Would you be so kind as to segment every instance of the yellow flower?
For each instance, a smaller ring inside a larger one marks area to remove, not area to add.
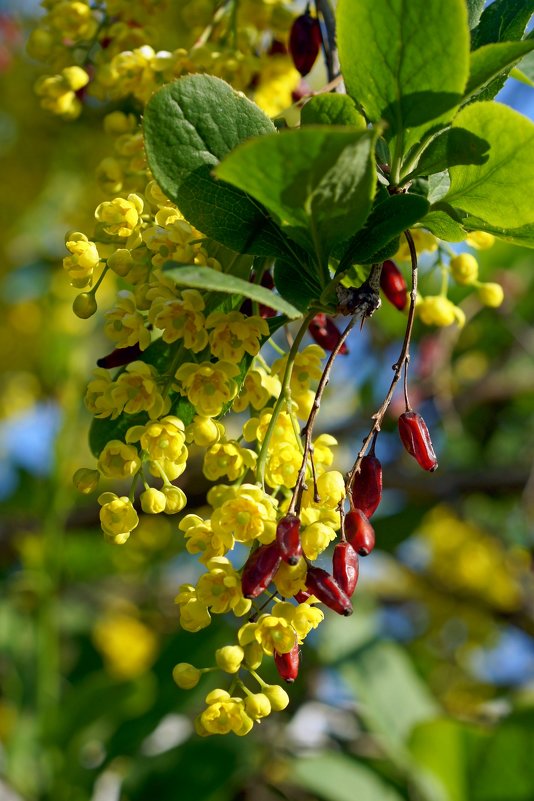
[[[89,76],[82,68],[75,66],[63,68],[60,74],[52,75],[44,75],[39,78],[35,85],[36,94],[41,98],[41,104],[43,108],[67,119],[74,119],[80,115],[82,105],[75,93],[89,82]]]
[[[480,231],[473,231],[468,234],[466,238],[466,243],[472,247],[481,250],[489,249],[495,244],[495,236],[489,233]]]
[[[253,720],[258,720],[268,716],[271,712],[271,704],[268,698],[265,694],[260,692],[261,693],[250,694],[245,700],[245,711]]]
[[[322,372],[322,361],[326,355],[324,350],[318,344],[313,344],[307,346],[297,354],[295,359],[292,373],[290,386],[292,394],[298,395],[306,392],[309,388],[311,381],[320,379]],[[273,362],[272,369],[272,373],[282,378],[287,362],[287,355]]]
[[[298,634],[299,642],[302,642],[309,632],[320,624],[324,618],[324,614],[322,610],[312,605],[308,601],[298,605],[295,609],[292,624]]]
[[[125,496],[119,497],[115,493],[105,492],[99,496],[98,501],[102,507],[100,511],[100,519],[103,532],[107,536],[117,544],[124,544],[129,537],[130,533],[139,524],[139,518],[129,498]]]
[[[246,352],[253,356],[257,354],[260,348],[260,337],[269,335],[269,328],[265,320],[258,316],[247,317],[238,311],[233,311],[226,313],[215,311],[210,314],[206,321],[206,329],[212,329],[209,337],[211,351],[216,358],[233,362],[239,362]]]
[[[213,531],[223,537],[232,535],[238,542],[251,543],[256,539],[263,543],[271,542],[275,538],[276,528],[276,502],[257,485],[244,483],[234,491],[236,492],[213,511],[212,522]],[[213,492],[208,493],[208,501],[212,504]]]
[[[471,254],[467,253],[463,253],[451,258],[450,265],[451,275],[458,284],[463,285],[470,285],[475,283],[478,277],[478,260]]]
[[[104,447],[100,454],[97,465],[98,469],[102,475],[111,478],[127,478],[133,476],[140,468],[141,462],[136,448],[121,441],[117,440],[110,440]]]
[[[181,338],[186,348],[196,353],[204,349],[208,343],[208,335],[205,328],[205,318],[202,312],[204,308],[204,300],[198,291],[193,289],[186,289],[181,292],[181,297],[155,298],[149,311],[149,320],[154,326],[163,331],[163,341],[171,343]]]
[[[289,697],[286,691],[280,685],[262,685],[262,692],[266,695],[270,702],[272,711],[280,711],[286,708],[289,703]]]
[[[180,465],[185,465],[188,453],[185,443],[185,428],[182,420],[174,416],[167,416],[161,419],[150,422],[143,426],[136,426],[129,429],[126,435],[126,442],[140,442],[141,447],[147,454],[150,460],[155,461],[164,459]]]
[[[410,229],[410,233],[413,239],[416,250],[418,254],[425,252],[434,252],[437,250],[438,240],[434,235],[427,231],[418,228],[414,229]],[[393,259],[403,261],[410,261],[411,259],[409,247],[405,237],[402,237],[400,246]]]
[[[152,487],[141,493],[140,500],[142,510],[147,514],[159,514],[165,511],[167,503],[166,495],[161,491]]]
[[[267,655],[272,655],[275,650],[280,654],[289,653],[297,642],[297,636],[292,624],[282,617],[277,617],[273,615],[265,614],[258,619],[255,633],[255,637]]]
[[[318,521],[308,526],[304,527],[301,533],[301,542],[303,550],[307,558],[313,561],[326,549],[331,541],[335,539],[336,535],[334,530],[329,526],[322,522]]]
[[[187,442],[192,442],[201,447],[208,447],[216,443],[224,436],[225,432],[223,424],[209,417],[196,415],[191,423],[186,429],[186,438]]]
[[[118,197],[110,201],[105,201],[98,206],[95,211],[95,217],[103,226],[103,230],[110,235],[125,238],[129,238],[138,225],[140,220],[140,216],[143,210],[143,201],[140,196],[132,193],[126,198]]]
[[[205,521],[197,515],[190,514],[183,517],[179,524],[179,529],[183,531],[186,539],[186,548],[189,553],[194,554],[200,554],[200,561],[205,563],[214,556],[222,556],[234,546],[234,539],[231,532],[224,532],[218,531],[216,534],[212,529],[210,520]]]
[[[269,486],[274,487],[283,486],[289,488],[294,488],[302,460],[302,455],[296,443],[289,443],[285,442],[277,445],[268,458],[266,465],[265,475],[265,479]]]
[[[238,645],[234,645],[232,646],[225,646],[216,650],[215,655],[216,663],[220,669],[228,673],[238,673],[244,658],[244,651],[242,647]]]
[[[256,369],[250,369],[246,376],[240,393],[233,403],[232,409],[237,412],[244,411],[249,405],[258,410],[262,409],[271,397],[278,397],[281,389],[281,384],[278,377],[268,375],[264,370]]]
[[[179,592],[175,599],[180,609],[180,624],[183,629],[193,633],[197,632],[210,624],[211,618],[207,605],[198,599],[195,587],[191,585],[181,585]]]
[[[100,258],[96,244],[88,239],[87,236],[79,232],[72,232],[67,236],[66,243],[66,247],[69,251],[71,255],[63,258],[63,267],[68,272],[71,285],[77,288],[83,288],[91,286],[92,282],[93,272],[99,263]]]
[[[120,374],[111,392],[113,400],[117,405],[122,407],[127,414],[135,414],[142,411],[146,411],[151,419],[158,418],[170,408],[170,400],[161,396],[157,383],[158,374],[152,366],[140,361],[136,361],[128,364],[124,372]]]
[[[200,601],[210,608],[213,613],[221,614],[232,610],[237,616],[245,614],[250,610],[251,601],[243,598],[241,587],[241,577],[234,569],[229,560],[222,556],[215,556],[207,561],[208,572],[200,577],[197,584],[197,594]]]
[[[187,499],[185,493],[178,487],[171,485],[164,485],[161,490],[164,495],[166,500],[165,511],[168,514],[175,514],[181,511],[187,505]]]
[[[101,368],[97,368],[93,371],[94,379],[88,383],[85,398],[85,404],[87,408],[95,417],[100,418],[110,417],[113,419],[121,413],[122,409],[122,405],[115,402],[111,394],[114,383],[108,370]]]
[[[215,481],[223,476],[227,476],[232,481],[237,480],[245,470],[254,467],[256,456],[251,450],[242,447],[235,441],[217,442],[209,448],[204,456],[203,471],[204,475],[211,481]]]
[[[207,708],[200,716],[201,724],[209,734],[226,734],[232,732],[238,735],[242,736],[249,732],[253,726],[253,721],[246,713],[243,699],[233,697],[231,698],[227,692],[224,697],[221,690],[217,696],[217,690],[206,697]]]
[[[174,680],[178,687],[185,689],[192,689],[197,685],[201,676],[201,671],[190,663],[178,663],[173,669],[172,674]]]
[[[91,7],[85,2],[78,2],[75,0],[60,0],[59,2],[55,2],[49,12],[47,19],[48,24],[64,39],[72,40],[74,42],[91,39],[97,31],[98,22]]]
[[[424,298],[417,304],[416,309],[417,314],[425,325],[433,325],[443,327],[449,326],[456,322],[461,328],[465,322],[465,316],[462,310],[454,304],[447,298],[441,295],[436,296],[428,296]]]
[[[141,350],[145,350],[151,342],[151,336],[145,325],[145,319],[141,313],[137,311],[134,295],[126,290],[120,290],[116,304],[111,310],[105,311],[104,332],[118,348],[128,347],[138,343]]]
[[[240,372],[236,365],[224,361],[220,361],[215,363],[203,362],[199,364],[191,363],[185,363],[177,371],[175,376],[179,384],[178,388],[181,393],[186,395],[191,404],[195,407],[198,413],[203,416],[217,416],[222,412],[224,405],[233,399],[237,392],[237,383],[233,380]]]
[[[95,624],[92,635],[95,646],[103,656],[108,671],[117,678],[127,680],[143,674],[151,666],[155,659],[158,647],[157,638],[151,630],[132,615],[115,612],[109,612]]]
[[[290,565],[286,562],[282,561],[275,575],[274,580],[275,585],[280,595],[284,597],[292,597],[301,590],[305,589],[305,583],[307,571],[307,566],[305,560],[301,558],[296,565]]]
[[[258,85],[254,94],[254,101],[270,116],[275,116],[292,104],[292,93],[300,83],[300,74],[295,68],[289,56],[283,55],[276,55],[263,62]]]

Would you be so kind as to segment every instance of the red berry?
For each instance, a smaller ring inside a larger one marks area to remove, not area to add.
[[[357,553],[349,542],[340,542],[334,547],[333,560],[333,577],[348,597],[351,597],[355,590],[359,574],[359,562]]]
[[[411,411],[407,411],[400,416],[398,421],[399,431],[402,442],[405,448],[416,460],[423,469],[432,472],[436,470],[438,466],[437,459],[433,447],[428,429],[423,419],[418,413]]]
[[[279,521],[276,532],[276,540],[281,558],[290,565],[296,565],[302,555],[302,549],[300,539],[300,520],[296,515],[288,514]]]
[[[323,313],[318,313],[310,323],[308,329],[311,336],[321,347],[328,351],[333,351],[337,345],[341,336],[341,333],[332,319]],[[348,348],[344,342],[339,351],[340,354],[348,354]]]
[[[364,556],[368,555],[374,548],[375,544],[375,536],[374,529],[365,515],[360,509],[353,509],[345,515],[344,524],[344,530],[346,538],[353,548],[359,555]]]
[[[289,50],[296,68],[303,77],[310,72],[316,60],[322,43],[320,25],[318,19],[311,16],[307,9],[306,13],[296,18],[291,28],[289,42]]]
[[[261,546],[250,554],[244,566],[241,578],[242,590],[244,597],[249,598],[254,598],[258,596],[267,589],[280,565],[281,561],[281,556],[276,541],[275,542]]]
[[[386,298],[398,309],[402,311],[406,306],[408,301],[407,290],[407,286],[404,277],[393,261],[389,260],[383,262],[380,280],[380,286]]]
[[[306,579],[306,588],[323,603],[338,614],[345,616],[351,615],[353,611],[352,605],[349,598],[339,585],[333,576],[321,568],[315,567],[309,567]]]
[[[355,474],[354,480],[352,486],[352,500],[355,507],[363,511],[367,518],[370,518],[380,503],[382,495],[382,470],[380,461],[372,453],[363,457],[360,467],[360,472]]]
[[[111,369],[115,367],[122,366],[140,358],[141,352],[139,345],[134,345],[116,349],[109,354],[97,360],[97,366],[102,368]]]
[[[299,604],[304,603],[311,597],[312,597],[312,593],[308,592],[305,590],[300,590],[300,591],[296,593],[294,597],[297,601]]]
[[[279,674],[282,679],[289,683],[294,682],[298,675],[300,658],[298,645],[297,642],[289,653],[281,654],[276,651],[273,652],[275,664]]]

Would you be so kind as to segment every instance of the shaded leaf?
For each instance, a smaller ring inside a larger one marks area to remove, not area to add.
[[[479,95],[481,90],[494,78],[500,75],[506,76],[513,65],[534,48],[534,39],[516,42],[504,42],[485,45],[471,54],[470,75],[465,91],[465,96],[470,99]]]
[[[289,775],[291,782],[302,787],[326,801],[354,801],[360,799],[367,801],[401,801],[403,797],[392,787],[360,762],[344,754],[323,752],[319,754],[314,753],[312,757],[302,757],[291,762],[289,766]]]
[[[410,174],[410,178],[421,175],[425,176],[444,171],[452,166],[471,164],[482,164],[488,160],[488,154],[489,146],[487,141],[462,128],[452,127],[443,132],[430,143],[423,153],[416,168]]]
[[[363,130],[366,126],[365,119],[357,109],[352,99],[347,95],[335,93],[324,93],[312,97],[303,107],[301,113],[301,125],[308,125],[316,124],[323,125],[349,125]]]
[[[495,42],[510,41],[517,41],[522,39],[527,24],[534,11],[531,0],[495,0],[484,9],[479,23],[473,34],[473,48],[477,49],[484,45]]]

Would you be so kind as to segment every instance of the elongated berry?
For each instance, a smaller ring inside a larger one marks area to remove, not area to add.
[[[269,544],[261,546],[251,553],[244,566],[241,578],[242,590],[244,597],[249,598],[255,598],[265,591],[271,582],[281,562],[281,557],[276,541]]]
[[[292,514],[288,514],[279,521],[276,532],[276,540],[281,558],[290,565],[296,565],[302,555],[302,548],[300,538],[300,520],[298,516]]]
[[[360,467],[360,472],[355,474],[354,480],[352,486],[352,498],[354,506],[365,514],[367,518],[370,518],[380,503],[382,495],[382,469],[381,464],[378,458],[372,454],[363,457]]]
[[[102,368],[111,369],[115,367],[122,366],[138,359],[142,353],[138,344],[121,348],[117,348],[107,355],[97,360],[97,366]]]
[[[359,573],[359,561],[358,556],[352,545],[348,542],[340,542],[334,547],[333,560],[333,576],[341,588],[346,594],[350,598],[354,592],[357,584]]]
[[[302,76],[307,75],[311,70],[317,58],[321,44],[321,36],[320,25],[318,19],[311,16],[307,9],[306,13],[296,18],[291,28],[289,40],[289,50],[296,68]]]
[[[321,568],[317,567],[309,567],[306,579],[306,588],[323,603],[338,614],[345,616],[351,615],[353,611],[352,605],[349,598],[339,585],[333,576]]]
[[[360,509],[353,509],[346,514],[344,521],[344,531],[346,539],[360,556],[366,556],[374,549],[375,543],[375,535],[374,530],[368,519]]]
[[[274,650],[273,654],[276,667],[281,678],[289,683],[293,683],[298,675],[300,659],[298,642],[297,642],[289,653],[281,654]]]
[[[398,424],[400,437],[405,448],[416,460],[423,469],[432,472],[436,470],[438,466],[437,459],[433,447],[428,429],[424,420],[418,413],[410,410],[402,414],[399,419]]]
[[[406,306],[408,301],[406,280],[394,262],[390,260],[386,260],[383,264],[380,279],[380,286],[386,298],[398,309],[402,311]]]
[[[339,342],[341,334],[334,321],[330,317],[323,313],[318,313],[310,323],[308,329],[311,336],[321,347],[328,351],[333,351]],[[340,354],[348,354],[348,348],[344,342],[339,351]]]

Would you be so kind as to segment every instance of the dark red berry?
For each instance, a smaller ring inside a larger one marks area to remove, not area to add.
[[[300,520],[297,515],[288,514],[279,521],[276,532],[276,540],[281,558],[290,565],[296,565],[302,555],[302,549],[300,539]]]
[[[393,261],[389,260],[383,262],[380,280],[380,286],[386,298],[398,309],[402,311],[406,306],[408,301],[407,290],[407,286],[404,277]]]
[[[321,347],[328,351],[333,351],[338,344],[341,336],[341,333],[332,319],[323,313],[318,313],[310,323],[308,329],[311,336]],[[348,354],[348,348],[344,342],[339,351],[340,354]]]
[[[275,542],[261,546],[250,554],[244,566],[241,578],[242,590],[244,597],[249,598],[254,598],[258,596],[267,589],[280,565],[281,561],[281,557],[276,540]]]
[[[312,598],[312,593],[308,592],[305,590],[300,590],[300,591],[296,593],[294,597],[296,601],[300,604],[305,603],[311,596]]]
[[[289,683],[293,683],[298,676],[300,657],[298,644],[295,644],[290,652],[283,654],[278,653],[276,650],[273,652],[275,664],[279,674],[282,679]]]
[[[261,317],[266,319],[277,315],[277,311],[263,304],[259,304],[258,310]],[[262,286],[270,290],[274,289],[274,281],[270,272],[266,271],[262,274],[261,285]],[[253,313],[253,308],[252,301],[247,297],[243,302],[240,308],[241,313],[251,317]],[[254,272],[250,275],[249,283],[255,283],[256,278]]]
[[[357,553],[349,542],[340,542],[334,547],[333,560],[333,576],[341,588],[346,594],[350,598],[354,592],[358,580],[359,572],[359,561]]]
[[[306,588],[323,603],[338,614],[345,616],[351,615],[353,611],[352,605],[348,596],[341,588],[333,576],[321,568],[315,567],[309,567],[306,579]]]
[[[311,70],[317,58],[322,43],[320,25],[318,19],[311,16],[307,9],[306,13],[296,18],[291,28],[289,40],[289,50],[296,68],[302,76],[307,75]]]
[[[142,353],[138,344],[116,349],[109,354],[97,360],[96,365],[101,368],[110,369],[128,364],[138,359]]]
[[[407,451],[412,455],[423,469],[432,472],[436,470],[438,466],[437,459],[433,447],[428,429],[422,417],[417,413],[410,410],[402,414],[398,421],[399,431],[402,442]]]
[[[353,505],[358,509],[362,510],[366,517],[370,518],[380,503],[382,495],[382,471],[381,464],[377,457],[372,454],[363,457],[360,467],[360,472],[356,473],[354,479],[352,486],[352,497]]]
[[[372,526],[362,510],[358,509],[353,509],[346,514],[344,521],[344,531],[346,539],[360,556],[366,556],[374,549],[375,543],[375,534]]]

